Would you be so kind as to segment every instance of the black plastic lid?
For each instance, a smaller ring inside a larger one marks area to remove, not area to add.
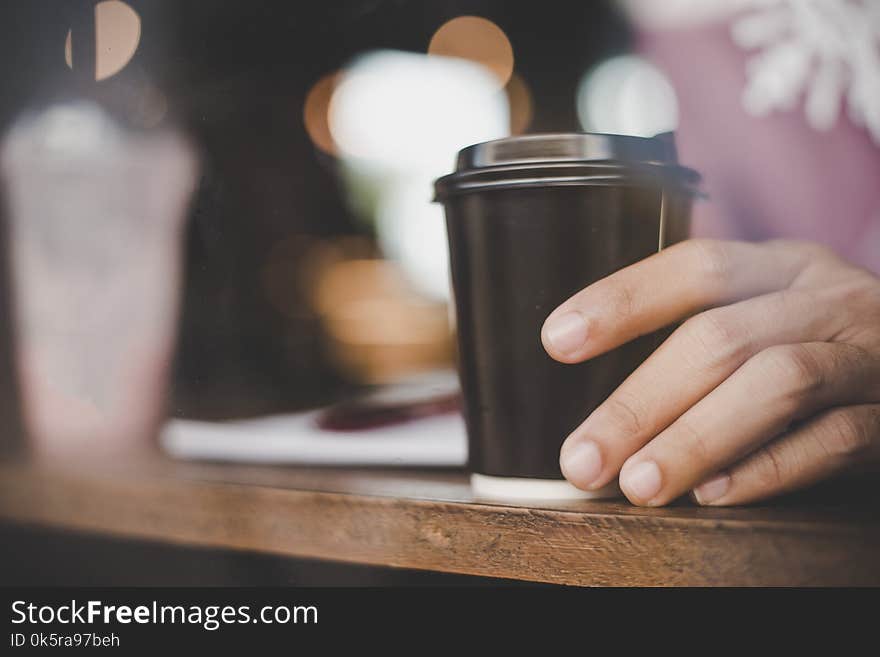
[[[434,184],[438,201],[452,194],[493,188],[605,184],[618,184],[626,180],[648,180],[656,184],[659,175],[663,177],[663,184],[673,184],[695,192],[700,178],[695,171],[679,165],[673,132],[650,137],[591,133],[549,133],[518,136],[481,143],[464,148],[458,154],[455,172],[440,179]]]
[[[667,133],[649,138],[633,136],[593,133],[550,133],[518,136],[490,141],[467,147],[460,151],[457,158],[456,171],[461,171],[496,166],[542,162],[597,162],[614,161],[674,164],[678,162],[673,133]]]

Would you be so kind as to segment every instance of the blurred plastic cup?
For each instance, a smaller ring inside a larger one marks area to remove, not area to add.
[[[181,263],[182,230],[197,174],[197,159],[188,141],[176,132],[128,133],[94,104],[59,105],[17,121],[0,146],[0,163],[5,184],[14,316],[16,367],[21,390],[23,416],[32,449],[40,456],[61,457],[117,454],[148,447],[163,414],[177,318]]]

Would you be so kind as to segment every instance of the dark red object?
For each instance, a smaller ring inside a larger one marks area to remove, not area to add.
[[[362,397],[338,403],[328,408],[317,417],[317,424],[322,429],[332,431],[354,431],[372,429],[407,422],[426,417],[459,411],[461,407],[460,393],[451,393],[407,401],[397,401],[376,395]]]

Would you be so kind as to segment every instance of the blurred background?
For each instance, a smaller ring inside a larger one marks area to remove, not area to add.
[[[196,418],[255,414],[320,404],[355,386],[394,381],[420,371],[453,365],[454,351],[448,308],[449,290],[442,208],[431,203],[433,179],[451,170],[457,149],[472,143],[525,132],[595,130],[652,134],[674,126],[675,99],[667,82],[648,63],[624,56],[632,43],[626,22],[612,3],[457,1],[356,0],[327,3],[241,2],[36,1],[7,4],[0,62],[6,86],[0,105],[0,127],[5,131],[23,115],[83,102],[129,133],[147,137],[173,129],[189,138],[200,163],[183,231],[182,297],[169,399],[172,414]],[[639,98],[640,91],[658,98],[653,109]],[[626,105],[624,112],[600,102],[602,98]]]

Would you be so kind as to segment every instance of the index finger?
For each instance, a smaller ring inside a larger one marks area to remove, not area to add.
[[[814,250],[808,245],[795,242],[774,241],[757,244],[744,242],[708,240],[688,240],[665,249],[598,281],[569,298],[549,315],[542,328],[541,339],[547,353],[556,360],[565,363],[576,363],[596,356],[641,336],[681,320],[709,307],[725,304],[789,287],[811,260]]]

